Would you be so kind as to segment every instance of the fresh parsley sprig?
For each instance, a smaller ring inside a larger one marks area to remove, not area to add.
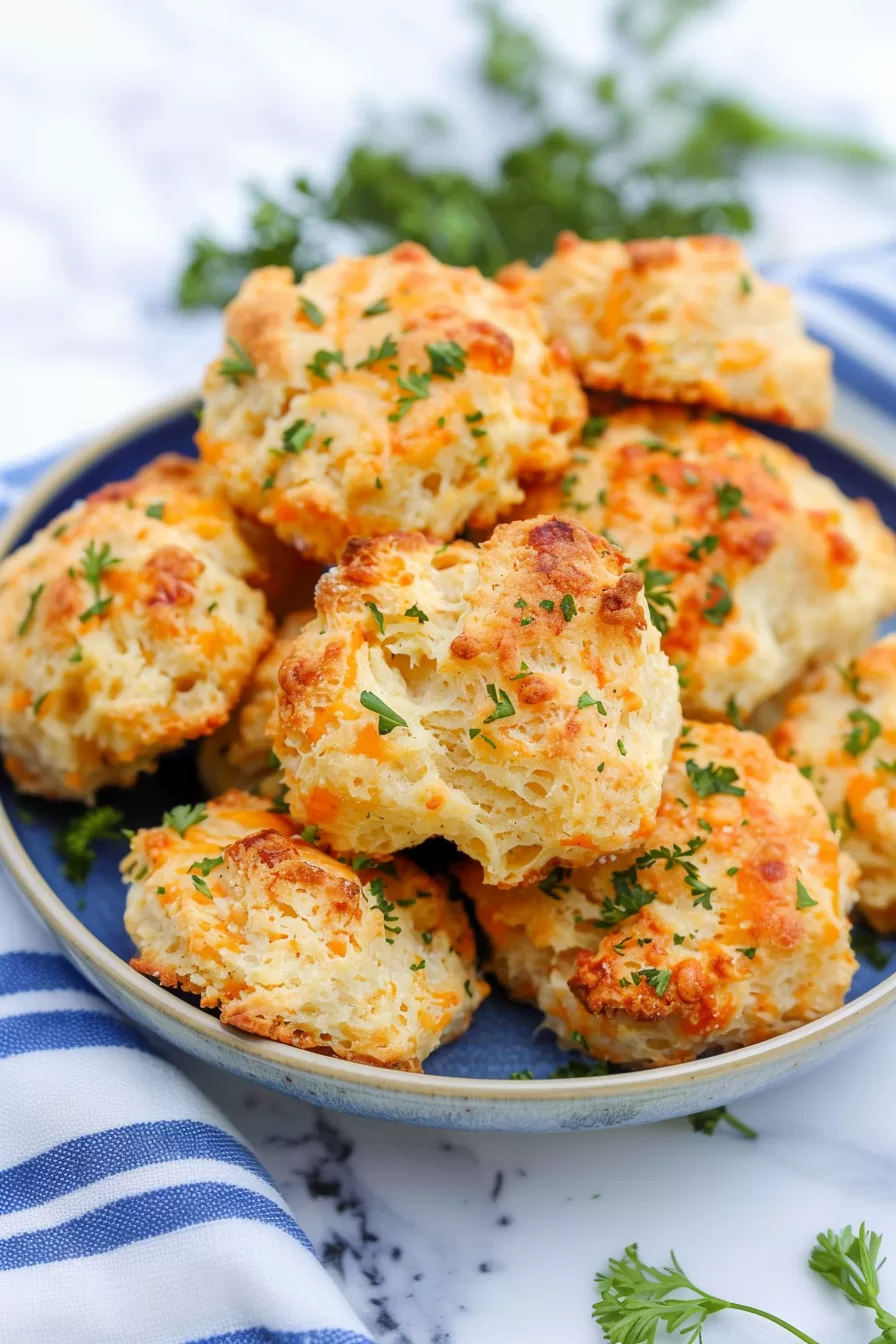
[[[94,845],[100,841],[118,838],[121,834],[121,826],[124,816],[121,811],[109,805],[101,805],[82,812],[61,829],[55,840],[55,851],[62,858],[65,877],[71,882],[78,884],[83,883],[89,875],[96,857]]]

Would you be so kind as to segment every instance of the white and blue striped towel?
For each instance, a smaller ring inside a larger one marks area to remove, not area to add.
[[[260,1163],[195,1088],[92,990],[0,877],[0,1342],[11,1344],[370,1344],[370,1338],[326,1272]]]
[[[314,1256],[311,1246],[259,1163],[213,1107],[73,971],[0,874],[0,1344],[370,1344],[369,1337]],[[776,276],[798,288],[804,313],[815,336],[834,347],[837,378],[850,395],[889,420],[896,419],[896,244],[801,268],[779,268]],[[0,474],[0,511],[18,498],[41,468],[32,464]]]

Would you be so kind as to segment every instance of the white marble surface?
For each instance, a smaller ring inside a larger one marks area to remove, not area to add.
[[[474,40],[466,9],[449,1],[322,4],[281,0],[31,0],[4,13],[0,54],[0,336],[0,383],[5,411],[0,463],[26,460],[194,383],[216,340],[215,318],[175,316],[166,305],[186,232],[202,224],[234,231],[240,216],[239,182],[252,177],[275,181],[300,164],[323,174],[365,107],[450,103],[475,159],[507,129],[484,120],[462,73]],[[777,1310],[829,1344],[861,1344],[873,1331],[864,1313],[846,1307],[804,1268],[816,1231],[866,1219],[887,1236],[895,1265],[883,1277],[896,1304],[896,1040],[879,1035],[820,1073],[737,1108],[761,1133],[754,1144],[725,1129],[707,1139],[680,1122],[627,1131],[559,1136],[453,1135],[324,1114],[191,1063],[186,1066],[257,1147],[350,1298],[382,1344],[592,1344],[598,1334],[589,1319],[593,1273],[634,1238],[652,1260],[674,1247],[698,1282]],[[682,58],[733,88],[751,88],[780,110],[896,145],[892,71],[896,16],[888,0],[734,0],[689,38]],[[893,186],[778,171],[757,183],[764,211],[763,256],[788,258],[873,241],[892,232]],[[523,3],[569,55],[602,47],[590,0]],[[707,1329],[707,1341],[778,1339],[771,1326],[721,1318]]]

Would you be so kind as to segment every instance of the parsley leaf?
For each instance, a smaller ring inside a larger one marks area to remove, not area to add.
[[[726,794],[744,797],[746,790],[737,784],[738,774],[734,767],[721,765],[718,766],[711,762],[705,766],[700,766],[692,759],[688,759],[686,763],[687,774],[693,788],[699,797],[704,799],[715,794]]]
[[[303,419],[298,419],[285,429],[282,436],[282,451],[287,454],[298,455],[306,448],[314,433],[315,425]]]
[[[178,805],[163,814],[162,825],[173,828],[183,839],[189,827],[199,824],[207,819],[208,813],[204,803],[197,803],[192,805],[184,804]]]
[[[399,398],[397,409],[388,416],[389,421],[398,422],[404,417],[415,403],[428,397],[430,392],[431,374],[411,371],[404,377],[398,377],[397,382],[398,386],[405,394]]]
[[[374,602],[368,600],[365,604],[372,614],[381,634],[384,634],[384,615],[378,608]]]
[[[716,626],[722,626],[733,609],[733,601],[727,581],[720,573],[716,572],[712,575],[707,593],[707,601],[711,598],[714,591],[718,593],[716,600],[709,606],[703,608],[702,613],[705,619]]]
[[[636,913],[643,907],[656,899],[656,893],[640,885],[638,881],[638,869],[634,865],[626,869],[614,871],[611,875],[614,896],[612,900],[608,895],[604,897],[599,917],[593,922],[599,927],[612,927],[624,919]]]
[[[714,488],[716,500],[720,516],[723,521],[728,519],[735,509],[744,515],[747,511],[742,507],[743,491],[728,480]]]
[[[307,371],[313,376],[327,383],[332,382],[328,370],[331,365],[335,365],[344,371],[346,366],[343,353],[338,350],[333,351],[325,349],[318,349],[306,367]]]
[[[723,1122],[737,1130],[747,1138],[753,1140],[758,1139],[758,1133],[728,1111],[727,1107],[721,1105],[714,1108],[693,1114],[688,1117],[689,1123],[695,1132],[710,1135],[714,1134],[719,1124]]]
[[[581,432],[582,442],[587,445],[592,445],[602,436],[606,429],[609,422],[608,417],[604,416],[590,417],[586,420]]]
[[[315,329],[323,326],[325,319],[324,314],[316,304],[306,296],[299,296],[299,305],[302,312]]]
[[[882,727],[879,721],[862,709],[858,708],[849,713],[848,719],[854,726],[842,743],[844,751],[856,758],[863,753],[882,732]]]
[[[796,908],[800,910],[812,907],[818,904],[809,894],[806,888],[801,881],[797,878],[796,887],[797,896],[796,899]]]
[[[671,586],[677,577],[674,572],[650,568],[648,558],[642,558],[637,565],[637,570],[642,574],[644,585],[644,595],[648,606],[651,622],[661,635],[667,634],[671,623],[662,608],[674,613],[678,607],[672,594]]]
[[[507,694],[503,689],[498,691],[493,683],[489,683],[486,687],[489,698],[493,701],[495,708],[484,721],[485,724],[515,715],[515,707]]]
[[[387,297],[383,297],[367,308],[362,313],[362,317],[367,318],[388,313],[390,309],[389,301]]]
[[[560,606],[565,622],[569,623],[577,613],[576,605],[572,594],[566,594],[561,598]]]
[[[372,368],[376,363],[397,357],[400,349],[388,333],[383,339],[379,347],[369,346],[367,356],[356,364],[355,368]]]
[[[429,344],[425,347],[430,359],[431,375],[453,380],[456,374],[464,371],[466,364],[466,352],[455,342],[451,340]]]
[[[146,516],[160,521],[164,519],[165,504],[164,501],[157,501],[148,505],[144,511]]]
[[[378,715],[378,729],[380,735],[387,735],[397,726],[408,726],[407,721],[388,706],[376,695],[368,691],[363,691],[360,695],[360,702],[362,706]]]
[[[19,626],[17,632],[19,636],[23,636],[27,631],[30,626],[33,619],[38,602],[45,588],[45,584],[41,583],[31,591],[25,616]]]
[[[430,619],[415,603],[404,612],[404,617],[416,619],[420,624],[427,623]]]
[[[257,372],[255,364],[248,354],[233,338],[228,336],[225,343],[233,350],[234,358],[224,356],[218,365],[220,374],[238,386],[244,376],[254,376]]]
[[[559,893],[571,890],[566,880],[570,874],[571,870],[560,866],[553,866],[545,877],[537,883],[537,888],[553,899],[560,900]]]
[[[690,559],[697,561],[712,554],[718,548],[720,538],[715,534],[706,534],[701,538],[692,540],[687,553]]]

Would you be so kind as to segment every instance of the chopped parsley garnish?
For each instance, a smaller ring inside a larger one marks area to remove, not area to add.
[[[651,622],[662,636],[669,631],[669,619],[663,608],[673,613],[676,609],[676,603],[672,593],[671,586],[677,576],[673,572],[650,568],[648,559],[644,557],[637,563],[637,570],[642,576],[644,584],[644,595],[648,606]]]
[[[624,743],[623,739],[618,739],[616,744],[620,755],[625,756],[627,755],[627,750]]]
[[[569,891],[569,886],[566,880],[570,874],[571,870],[560,866],[553,866],[545,877],[537,883],[538,889],[553,899],[560,900],[558,893]]]
[[[43,705],[46,701],[50,693],[49,691],[46,691],[38,697],[38,698],[34,703],[32,709],[33,714],[37,717]]]
[[[208,815],[204,802],[191,805],[185,804],[178,805],[163,814],[162,825],[172,827],[183,839],[189,828],[207,819]]]
[[[756,951],[756,947],[739,947],[734,949],[751,960],[755,957]]]
[[[156,501],[146,507],[145,512],[145,516],[161,521],[164,517],[165,505],[164,501]]]
[[[298,455],[306,448],[313,435],[315,428],[314,424],[303,419],[298,419],[283,432],[282,439],[282,451],[287,454]]]
[[[860,692],[860,682],[855,665],[855,660],[851,660],[846,666],[836,665],[836,669],[847,687],[857,697]]]
[[[429,344],[425,347],[430,359],[431,375],[453,380],[456,374],[464,371],[466,364],[466,352],[455,342],[451,340]]]
[[[743,491],[728,480],[719,485],[714,487],[716,500],[720,516],[723,521],[728,519],[732,513],[736,510],[743,514],[747,512],[742,506]]]
[[[633,985],[638,985],[642,979],[653,988],[657,996],[661,998],[665,995],[672,978],[672,973],[668,968],[647,967],[631,973],[631,980]]]
[[[305,296],[299,296],[299,305],[302,312],[315,329],[323,326],[325,319],[323,312],[310,299]]]
[[[611,876],[614,893],[614,898],[604,897],[599,917],[594,921],[597,927],[612,927],[626,918],[637,913],[642,907],[653,902],[656,898],[655,892],[640,885],[638,881],[638,868],[633,865],[627,869],[614,871]]]
[[[45,588],[45,584],[41,583],[30,592],[26,614],[18,627],[17,635],[22,636],[26,633],[32,622],[38,602]]]
[[[410,371],[406,377],[399,377],[397,382],[404,395],[399,398],[397,409],[389,415],[388,419],[392,422],[398,422],[406,415],[415,402],[425,399],[429,396],[431,377],[430,373],[421,373]]]
[[[539,607],[548,611],[553,611],[555,604],[553,600],[546,599],[539,601]]]
[[[366,318],[384,314],[390,311],[389,301],[387,297],[383,297],[367,308],[362,312],[362,316]]]
[[[269,474],[264,480],[262,486],[262,492],[266,492],[270,490],[274,487],[276,479],[274,474]]]
[[[476,424],[484,418],[483,412],[480,410],[464,416],[466,423],[471,424]]]
[[[565,622],[569,623],[577,613],[576,605],[572,594],[566,594],[561,598],[560,606]]]
[[[565,1064],[559,1066],[548,1075],[549,1079],[556,1080],[606,1075],[609,1071],[609,1066],[606,1062],[598,1060],[588,1061],[573,1059]],[[580,1035],[580,1033],[573,1033],[573,1038]]]
[[[513,1072],[508,1075],[508,1080],[519,1081],[529,1081],[535,1079],[531,1069],[524,1069],[519,1071]]]
[[[473,992],[470,980],[466,979],[464,982],[464,990],[468,997],[473,998]]]
[[[226,357],[219,362],[219,370],[222,375],[238,386],[243,376],[254,376],[257,371],[254,362],[245,350],[231,337],[227,337],[226,342],[233,352],[234,358]]]
[[[733,726],[740,730],[744,730],[745,726],[735,696],[731,695],[726,703],[726,712]]]
[[[876,763],[876,768],[881,769],[888,773],[896,775],[896,760],[887,762],[880,758],[877,758]],[[808,768],[811,772],[812,766],[809,767],[804,767],[802,772],[804,773],[806,768]]]
[[[636,865],[639,870],[649,867],[662,860],[667,871],[678,865],[683,869],[686,884],[694,896],[693,907],[700,905],[707,909],[712,909],[711,900],[715,888],[704,882],[696,865],[691,861],[691,857],[701,849],[706,842],[700,837],[693,837],[683,849],[677,842],[670,851],[669,846],[661,846],[642,855],[637,861]]]
[[[106,570],[119,563],[119,558],[112,556],[110,544],[106,542],[97,551],[95,540],[91,539],[82,557],[81,568],[83,576],[94,591],[95,602],[78,617],[82,623],[94,616],[103,614],[112,602],[112,597],[100,598],[100,586]]]
[[[809,894],[806,888],[801,881],[797,878],[796,887],[796,908],[799,910],[809,908],[818,904]]]
[[[862,709],[858,708],[849,713],[848,719],[854,726],[843,742],[843,749],[849,754],[856,757],[863,753],[882,732],[882,727],[879,721]]]
[[[415,619],[421,624],[428,622],[429,618],[415,603],[404,612],[404,617]]]
[[[715,764],[711,762],[705,766],[699,766],[692,758],[686,761],[686,771],[692,787],[699,797],[704,799],[715,794],[725,794],[744,797],[746,790],[737,784],[738,774],[734,767]]]
[[[331,381],[328,370],[331,365],[336,365],[344,371],[346,366],[343,353],[338,350],[333,351],[325,349],[320,349],[314,353],[312,360],[305,366],[309,373],[327,383]]]
[[[118,838],[124,815],[120,810],[108,805],[101,805],[85,811],[65,825],[58,833],[54,845],[55,851],[63,860],[64,873],[67,880],[77,884],[82,883],[88,876],[96,857],[93,845],[99,841]]]
[[[198,869],[203,877],[207,877],[209,873],[215,868],[222,865],[225,861],[221,855],[216,857],[206,857],[191,864],[188,870],[191,873],[193,869]]]
[[[364,604],[371,613],[382,635],[384,632],[384,616],[373,601],[369,601]]]
[[[661,496],[668,495],[668,487],[656,471],[650,474],[649,482],[654,492]]]
[[[602,436],[606,429],[609,422],[607,417],[603,416],[589,417],[586,421],[582,429],[581,434],[582,442],[587,445],[592,445]]]
[[[597,700],[587,692],[582,692],[577,701],[577,709],[583,709],[593,706],[597,706],[599,713],[606,714],[606,710],[601,701]]]
[[[810,764],[799,767],[799,773],[811,781],[814,771],[814,766]]]
[[[525,661],[521,661],[519,672],[511,677],[510,680],[513,681],[524,679],[531,675],[531,671]]]
[[[277,813],[289,813],[289,807],[286,801],[287,790],[287,786],[284,782],[280,786],[275,796],[271,799],[270,806],[270,810]]]
[[[711,623],[717,626],[722,626],[733,608],[733,602],[727,582],[721,574],[716,572],[711,577],[707,594],[707,601],[717,592],[716,600],[702,610],[703,617]]]
[[[402,932],[395,913],[395,905],[386,898],[383,879],[379,877],[372,880],[368,885],[366,889],[374,899],[373,908],[379,910],[383,917],[384,932],[387,943],[392,944],[396,936]]]
[[[729,1112],[725,1106],[720,1106],[690,1115],[688,1119],[695,1132],[713,1135],[720,1122],[724,1122],[737,1130],[749,1139],[754,1140],[758,1138],[757,1132]]]
[[[751,277],[746,273],[739,274],[739,284],[741,295],[745,297],[749,295],[753,292],[753,283]]]
[[[495,708],[484,721],[485,724],[515,715],[515,707],[507,694],[503,689],[498,691],[493,683],[489,683],[486,687],[487,694],[494,704]]]
[[[67,658],[68,663],[80,663],[83,659],[83,649],[79,642],[76,642],[74,649],[68,659]]]
[[[357,363],[356,368],[370,368],[379,362],[396,357],[399,352],[398,347],[391,336],[387,334],[384,338],[379,347],[370,346],[366,357]]]
[[[213,895],[203,877],[201,877],[195,874],[191,874],[191,880],[194,887],[199,892],[205,897],[210,900],[214,899]]]
[[[481,737],[481,740],[490,746],[493,750],[497,750],[497,745],[491,738],[484,734],[483,734],[481,729],[477,727],[469,728],[469,736],[471,740]]]
[[[514,604],[514,607],[524,609],[529,605],[524,598],[521,596],[517,598]]]
[[[718,547],[720,538],[715,534],[707,534],[702,537],[691,542],[687,554],[690,559],[697,561],[712,554]]]
[[[421,958],[419,962],[410,964],[410,969],[415,972],[423,970],[425,967],[425,960]]]
[[[364,690],[360,695],[360,702],[362,706],[378,715],[378,728],[380,735],[386,735],[399,726],[408,726],[406,721],[373,693]]]

